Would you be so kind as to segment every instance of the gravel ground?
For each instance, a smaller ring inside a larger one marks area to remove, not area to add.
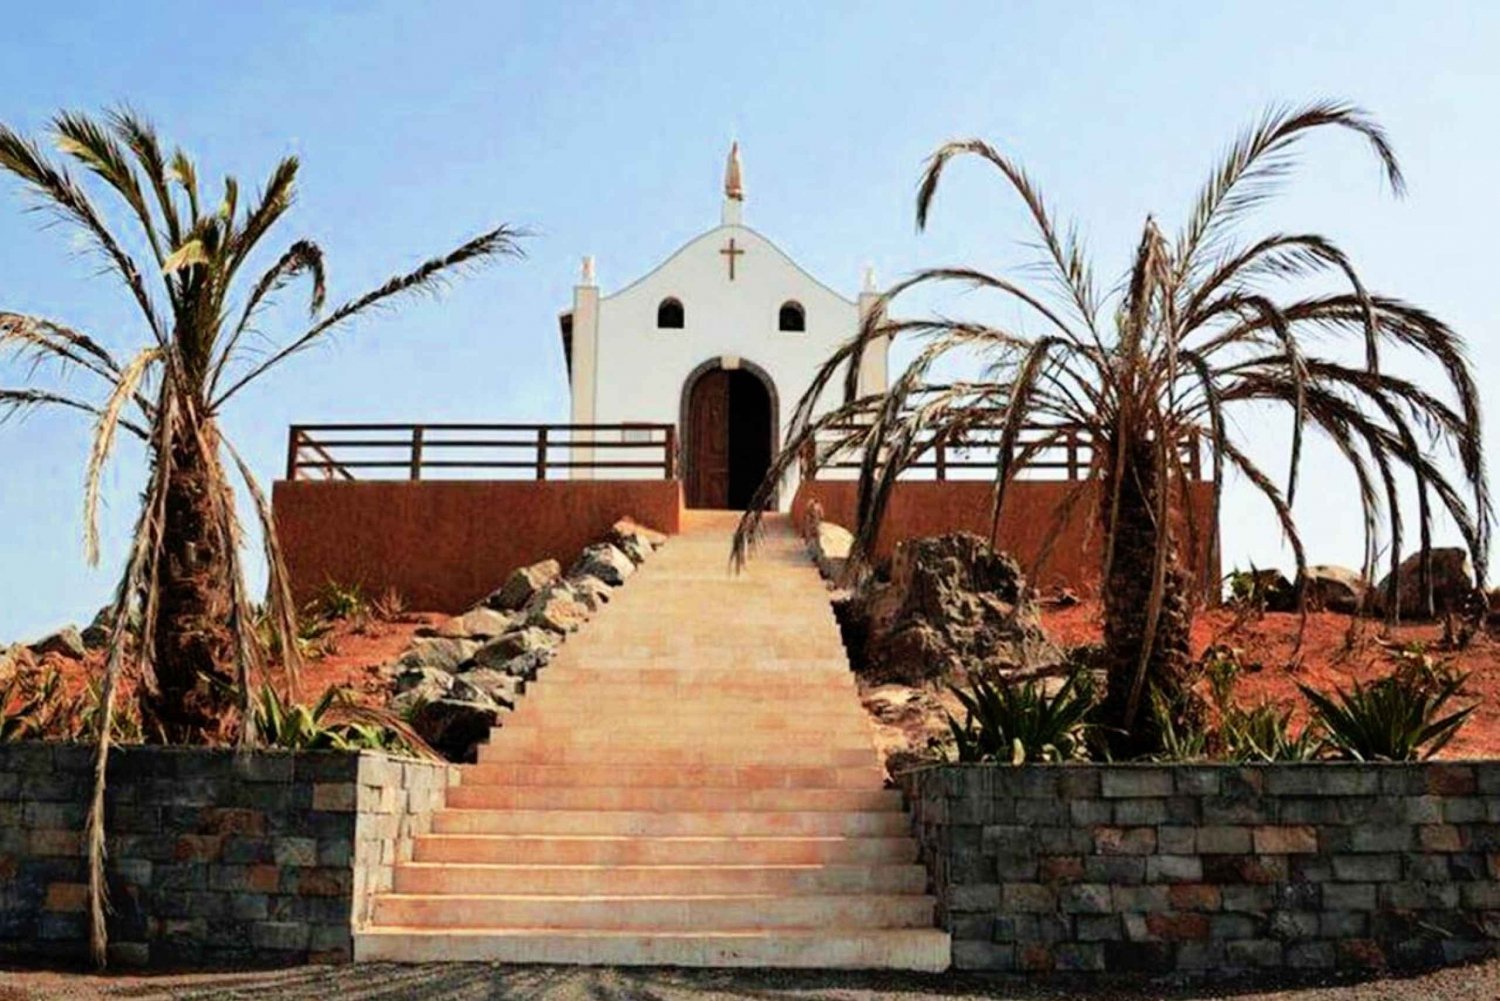
[[[1035,985],[1016,978],[990,978],[960,974],[924,976],[865,973],[807,973],[791,971],[690,971],[467,965],[306,967],[272,972],[110,977],[68,973],[0,971],[0,1001],[39,1001],[43,999],[243,999],[247,1001],[407,1001],[713,1001],[733,999],[748,1001],[965,1001],[970,998],[1003,1001],[1325,1001],[1495,1001],[1500,998],[1500,960],[1481,965],[1443,970],[1409,978],[1289,985],[1260,980],[1199,987],[1154,983],[1124,983],[1087,987],[1056,982]]]

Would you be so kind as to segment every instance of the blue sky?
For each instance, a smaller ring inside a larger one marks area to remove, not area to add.
[[[953,174],[926,235],[914,233],[911,199],[921,159],[945,138],[982,135],[1023,159],[1058,208],[1083,226],[1103,276],[1121,270],[1147,212],[1175,227],[1220,149],[1268,103],[1338,95],[1368,106],[1390,129],[1409,176],[1410,197],[1393,200],[1359,146],[1335,136],[1308,144],[1305,170],[1255,227],[1324,231],[1347,248],[1373,287],[1423,303],[1468,336],[1482,383],[1500,378],[1493,297],[1500,155],[1500,5],[1488,3],[550,3],[56,3],[10,14],[13,40],[0,67],[0,121],[35,132],[57,108],[97,109],[126,100],[197,157],[202,175],[258,179],[289,151],[304,159],[299,202],[281,236],[316,238],[327,252],[333,298],[356,292],[500,220],[530,226],[529,257],[458,284],[449,294],[361,324],[235,399],[224,425],[266,482],[279,475],[288,423],[313,420],[564,419],[567,397],[554,317],[568,302],[580,255],[594,254],[605,290],[621,286],[717,219],[721,162],[731,136],[745,147],[748,219],[823,280],[851,294],[866,262],[888,280],[925,264],[966,261],[994,268],[1023,262],[1024,219],[994,178],[975,168]],[[141,482],[141,458],[125,445],[108,481],[103,564],[84,567],[79,523],[88,427],[63,414],[0,426],[0,639],[24,639],[65,620],[86,619],[109,595]],[[120,347],[140,344],[141,332],[116,286],[0,181],[0,308],[53,315]],[[1357,563],[1361,545],[1349,479],[1316,450],[1298,512],[1315,561]],[[1244,490],[1234,489],[1225,516],[1225,564],[1288,562],[1273,522]],[[1244,430],[1259,454],[1275,455],[1284,428],[1255,419]],[[985,308],[966,299],[937,304],[954,312]]]

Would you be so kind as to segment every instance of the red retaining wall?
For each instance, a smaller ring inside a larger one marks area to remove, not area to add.
[[[551,557],[567,565],[584,547],[600,539],[616,520],[626,515],[667,534],[679,531],[681,488],[676,481],[579,481],[280,481],[274,484],[273,504],[280,537],[298,601],[305,600],[327,581],[359,585],[371,596],[393,586],[415,610],[460,611],[487,595],[513,568]]]
[[[990,535],[993,487],[988,481],[905,481],[896,485],[877,544],[877,556],[888,556],[898,541],[961,530]],[[999,548],[1013,554],[1024,568],[1031,568],[1066,497],[1078,482],[1023,479],[1009,488],[999,534]],[[1066,520],[1047,561],[1033,583],[1042,588],[1067,586],[1089,594],[1096,588],[1102,553],[1095,513],[1096,485],[1090,483]],[[810,499],[817,497],[825,519],[849,528],[854,523],[857,504],[857,485],[854,481],[822,480],[800,484],[793,503],[793,514],[800,526]],[[1215,532],[1201,534],[1200,574],[1216,594],[1219,574]],[[1206,482],[1192,486],[1192,501],[1199,525],[1211,525],[1212,487]]]

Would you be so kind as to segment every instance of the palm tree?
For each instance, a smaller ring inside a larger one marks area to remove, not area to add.
[[[31,363],[56,363],[56,372],[96,378],[96,395],[47,386],[0,387],[0,418],[41,406],[63,407],[94,419],[94,433],[85,486],[85,549],[90,562],[98,561],[97,511],[101,475],[121,429],[146,443],[150,473],[123,574],[116,588],[105,677],[96,787],[90,822],[97,953],[102,952],[102,823],[103,781],[115,687],[128,656],[137,675],[145,731],[166,742],[255,741],[251,678],[266,663],[240,561],[241,534],[224,457],[236,468],[255,506],[270,570],[267,606],[276,644],[295,683],[295,612],[269,506],[244,460],[220,431],[219,414],[241,389],[363,313],[416,293],[430,292],[464,267],[518,252],[518,231],[502,225],[325,313],[325,258],[316,243],[295,240],[252,283],[244,275],[275,225],[292,205],[299,163],[290,156],[275,166],[259,195],[242,203],[239,183],[227,177],[219,203],[205,202],[194,163],[179,149],[168,155],[150,123],[126,109],[97,118],[67,112],[54,117],[49,131],[58,149],[117,196],[137,231],[130,238],[149,258],[143,268],[66,164],[50,160],[40,144],[0,124],[0,169],[18,178],[43,207],[82,232],[140,311],[142,344],[133,355],[120,360],[96,338],[55,320],[0,310],[0,347]],[[261,314],[293,280],[308,283],[311,320],[305,331],[274,351],[249,350]]]
[[[1051,287],[1038,289],[973,267],[925,269],[891,287],[856,337],[829,358],[798,405],[781,451],[735,537],[735,557],[743,561],[776,485],[810,446],[819,465],[846,449],[862,449],[855,553],[870,554],[895,482],[938,438],[961,439],[971,428],[998,425],[993,522],[997,527],[1009,487],[1030,455],[1079,435],[1092,445],[1090,479],[1072,490],[1058,512],[1058,525],[1087,495],[1097,497],[1107,685],[1102,708],[1106,723],[1124,735],[1121,750],[1150,749],[1159,735],[1146,707],[1153,693],[1175,705],[1190,661],[1189,635],[1195,588],[1179,546],[1179,534],[1199,529],[1187,514],[1191,472],[1182,447],[1201,440],[1211,455],[1213,527],[1227,470],[1234,470],[1269,502],[1304,573],[1304,549],[1292,512],[1307,427],[1323,432],[1354,471],[1365,530],[1364,573],[1372,573],[1379,544],[1388,545],[1394,580],[1404,535],[1398,488],[1402,475],[1415,483],[1421,551],[1429,553],[1434,507],[1441,506],[1458,526],[1482,583],[1492,515],[1483,463],[1478,393],[1461,338],[1427,311],[1369,291],[1346,255],[1328,238],[1310,233],[1273,233],[1248,241],[1236,238],[1233,225],[1265,200],[1293,166],[1296,147],[1309,133],[1333,127],[1362,136],[1395,193],[1405,187],[1397,160],[1380,126],[1357,107],[1328,101],[1269,111],[1233,144],[1200,192],[1185,225],[1172,241],[1148,217],[1128,272],[1116,291],[1101,296],[1088,259],[1074,232],[1060,230],[1036,185],[1012,159],[982,140],[950,142],[930,157],[917,193],[917,224],[924,228],[944,171],[958,157],[976,157],[990,164],[1022,200],[1039,239],[1039,268]],[[892,319],[888,306],[911,289],[951,284],[993,292],[1013,303],[1038,331],[940,318]],[[1284,487],[1248,456],[1227,415],[1245,405],[1288,407],[1293,431]],[[916,339],[921,349],[886,394],[856,397],[856,376],[866,346],[879,337]],[[1435,363],[1447,387],[1441,395],[1381,365],[1388,346]],[[928,373],[942,357],[979,355],[983,374],[970,381],[938,381]],[[842,375],[844,404],[815,416],[818,398]],[[1456,464],[1433,457],[1440,445],[1456,454]],[[1320,278],[1335,284],[1313,294]]]

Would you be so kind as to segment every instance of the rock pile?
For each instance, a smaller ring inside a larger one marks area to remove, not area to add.
[[[903,541],[893,554],[889,580],[872,577],[860,585],[846,601],[841,611],[854,668],[866,682],[918,684],[939,680],[958,680],[975,668],[1018,677],[1049,673],[1062,665],[1062,653],[1048,641],[1041,627],[1037,600],[1015,560],[1007,554],[992,552],[980,536],[963,532]]]
[[[410,648],[384,670],[391,678],[394,708],[407,713],[416,732],[452,761],[471,761],[505,713],[513,709],[526,687],[551,660],[560,644],[608,602],[613,588],[622,586],[654,549],[665,543],[667,536],[624,518],[612,527],[606,539],[585,549],[565,573],[559,561],[548,559],[516,570],[480,604],[420,633]]]

